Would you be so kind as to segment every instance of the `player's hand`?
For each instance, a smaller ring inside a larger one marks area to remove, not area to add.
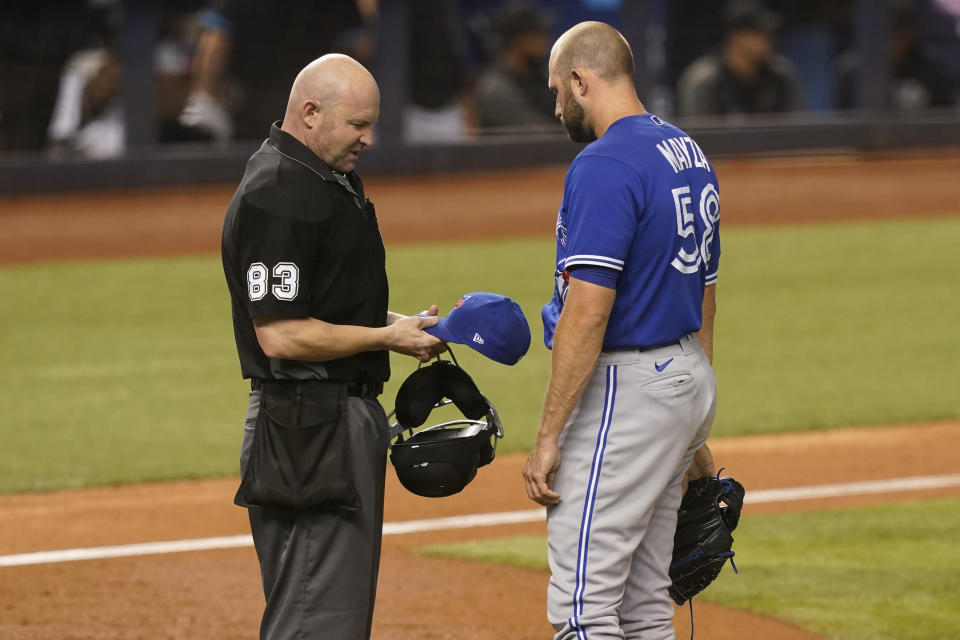
[[[436,325],[439,320],[435,315],[417,316],[402,318],[385,328],[387,332],[387,347],[392,351],[417,358],[420,362],[427,362],[446,348],[445,342],[427,333],[423,329]]]
[[[530,499],[544,506],[553,506],[559,503],[561,499],[560,494],[553,490],[553,485],[556,471],[560,463],[560,454],[556,442],[538,439],[531,452],[522,471],[526,487],[527,494]]]
[[[689,483],[700,478],[717,475],[712,454],[707,444],[705,442],[695,453],[687,470],[686,470],[682,479],[682,492],[685,496]]]

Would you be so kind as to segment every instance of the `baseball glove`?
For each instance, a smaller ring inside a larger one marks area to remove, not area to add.
[[[690,482],[679,509],[672,561],[668,571],[672,581],[669,594],[679,606],[707,587],[719,574],[726,560],[730,558],[735,572],[732,531],[736,528],[741,512],[745,491],[740,483],[729,477],[720,477],[718,472],[717,477],[709,476]]]

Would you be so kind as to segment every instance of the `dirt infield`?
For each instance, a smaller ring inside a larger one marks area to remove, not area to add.
[[[25,640],[253,638],[263,602],[254,551],[247,548],[0,568],[0,638]],[[544,620],[546,572],[413,555],[411,551],[426,544],[544,532],[543,523],[532,523],[385,536],[374,638],[381,640],[457,639],[464,640],[536,639],[549,637],[551,631]],[[237,535],[248,532],[244,511],[231,504],[237,478],[0,497],[0,555],[46,550]],[[824,483],[956,473],[960,423],[946,423],[716,440],[714,455],[752,491],[797,486],[812,480]],[[459,495],[437,500],[418,498],[400,488],[391,469],[388,473],[386,521],[395,522],[485,512],[535,509],[524,495],[520,479],[523,455],[501,456]],[[782,622],[697,601],[695,608],[698,637],[714,640],[807,639],[817,637]],[[960,495],[960,488],[746,505],[742,527],[747,529],[751,513],[847,506],[930,496]],[[688,611],[680,608],[675,619],[679,638],[688,637]],[[749,579],[726,572],[721,580]],[[741,558],[741,569],[749,567],[749,557]]]
[[[823,159],[742,160],[719,163],[715,167],[720,180],[723,225],[804,223],[843,220],[953,215],[960,196],[960,153],[935,152],[929,157],[834,157]],[[15,262],[61,259],[207,253],[219,250],[220,225],[234,185],[230,186],[0,198],[0,261]],[[564,166],[519,171],[447,175],[412,178],[384,178],[367,180],[367,192],[376,205],[383,236],[387,244],[456,239],[476,239],[522,236],[548,237],[552,233],[562,191]]]
[[[29,640],[254,638],[263,601],[254,551],[240,548],[0,568],[0,638]],[[542,522],[386,536],[374,633],[376,640],[516,640],[548,638],[552,632],[544,619],[546,576],[545,572],[418,556],[412,550],[432,543],[518,534],[543,533]],[[775,224],[950,215],[960,200],[960,153],[929,156],[726,162],[716,166],[721,182],[724,224]],[[0,197],[0,262],[209,253],[218,250],[220,224],[232,186],[22,198]],[[231,504],[237,478],[0,497],[0,555],[72,548],[247,534],[245,513]],[[955,452],[960,449],[960,422],[717,440],[713,444],[717,461],[752,490],[832,483],[960,472]],[[546,168],[522,172],[369,180],[386,243],[550,235],[559,202],[564,168]],[[440,500],[418,498],[401,490],[389,470],[386,520],[392,522],[474,513],[531,509],[518,477],[523,456],[501,456],[460,495]],[[697,637],[714,640],[801,639],[817,637],[780,621],[697,602]],[[749,527],[749,515],[777,510],[810,509],[940,495],[960,495],[960,489],[941,489],[748,505],[742,527]],[[688,610],[679,608],[676,623],[679,638],[689,635]],[[746,579],[725,574],[720,580]]]

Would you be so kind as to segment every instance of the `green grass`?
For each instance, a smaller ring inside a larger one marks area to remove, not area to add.
[[[217,257],[5,266],[0,273],[0,406],[0,493],[235,473],[245,398],[234,348],[227,295]],[[715,436],[960,417],[960,341],[953,338],[960,311],[960,273],[950,260],[960,242],[960,218],[906,222],[770,228],[735,228],[724,231],[716,352],[721,397]],[[533,337],[530,353],[513,368],[493,363],[464,346],[456,348],[457,357],[502,414],[507,434],[500,451],[524,451],[533,439],[549,369],[549,353],[543,346],[539,310],[552,293],[552,240],[547,239],[388,248],[392,310],[413,314],[436,302],[445,314],[462,293],[481,289],[513,296],[526,311]],[[398,385],[416,366],[412,359],[392,356],[394,375],[382,399],[389,412]]]
[[[960,417],[960,367],[955,366],[960,349],[954,326],[960,310],[960,271],[951,264],[960,236],[960,219],[844,224],[777,229],[759,228],[729,230],[723,237],[716,350],[721,400],[716,432],[726,435]]]
[[[545,535],[535,535],[533,536],[519,536],[496,538],[430,546],[415,549],[416,553],[429,556],[442,556],[503,565],[516,566],[539,570],[548,570],[547,551],[547,539]]]
[[[222,275],[211,258],[164,260],[152,260],[8,267],[0,271],[0,291],[7,302],[0,312],[0,354],[5,365],[0,378],[3,412],[0,434],[4,443],[0,457],[0,489],[9,492],[172,478],[186,478],[235,473],[244,410],[226,297],[221,293]]]
[[[839,640],[946,640],[956,638],[960,623],[960,547],[956,543],[956,533],[960,528],[960,499],[945,499],[852,509],[744,517],[734,537],[739,575],[725,568],[719,579],[698,597],[732,607],[757,612],[792,622],[827,637]],[[427,547],[419,552],[547,570],[545,536],[533,536]]]
[[[951,338],[960,309],[960,271],[945,263],[960,244],[960,219],[768,228],[736,228],[724,231],[716,336],[716,364],[721,397],[714,435],[737,435],[960,417],[960,366],[960,341]],[[469,290],[497,290],[518,300],[528,316],[534,339],[529,355],[511,370],[489,362],[463,347],[456,354],[521,437],[503,443],[509,451],[529,446],[545,388],[550,354],[542,345],[539,311],[549,296],[552,241],[469,245],[451,250],[435,247],[405,248],[390,252],[397,300],[416,299],[418,305],[453,299]],[[399,276],[420,271],[425,276],[415,282]],[[406,372],[404,359],[394,358],[396,373]],[[443,265],[433,280],[426,265]]]

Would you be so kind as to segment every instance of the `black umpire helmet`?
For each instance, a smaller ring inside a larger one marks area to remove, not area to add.
[[[401,484],[412,493],[427,497],[445,497],[461,491],[476,475],[478,467],[488,464],[494,459],[497,440],[503,437],[503,429],[495,408],[481,393],[472,379],[456,362],[439,359],[429,366],[419,367],[402,384],[396,396],[394,415],[396,422],[391,425],[390,435],[392,440],[390,458]],[[452,404],[467,418],[444,422],[413,432],[424,424],[433,409]]]

